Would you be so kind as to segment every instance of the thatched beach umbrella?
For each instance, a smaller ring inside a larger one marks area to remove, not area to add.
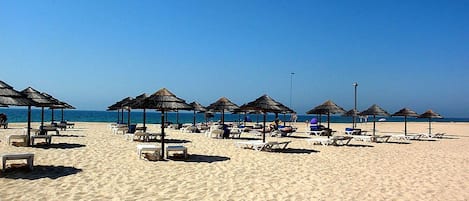
[[[437,113],[430,109],[431,110],[428,110],[422,114],[417,117],[418,118],[428,118],[429,120],[429,134],[431,134],[431,119],[434,118],[444,118],[439,114]]]
[[[64,107],[59,109],[61,109],[61,121],[64,122],[64,109],[76,109],[75,107],[65,102],[63,102],[61,101]]]
[[[345,113],[345,110],[341,107],[336,104],[330,100],[328,100],[323,103],[308,111],[307,114],[327,114],[328,116],[328,125],[327,127],[329,130],[330,126],[330,114]]]
[[[263,114],[263,142],[265,142],[265,138],[266,116],[268,112],[278,113],[279,112],[283,109],[278,102],[273,99],[267,95],[264,95],[260,97],[253,101],[243,105],[240,109],[243,110],[247,111],[252,110],[261,111]]]
[[[373,135],[375,135],[375,130],[376,116],[389,116],[389,113],[387,112],[383,109],[377,105],[375,104],[374,104],[371,106],[366,110],[358,114],[361,115],[373,115]]]
[[[193,107],[193,123],[194,127],[196,123],[196,112],[203,112],[207,111],[207,109],[199,103],[195,101],[189,104]]]
[[[128,109],[124,106],[130,103],[132,103],[133,99],[132,97],[127,97],[123,99],[108,107],[108,110],[122,110],[121,116],[121,120],[119,122],[119,115],[118,118],[118,123],[123,123],[124,117],[124,109]],[[128,115],[129,117],[129,114]]]
[[[6,106],[10,105],[15,106],[28,106],[27,119],[27,128],[28,126],[27,132],[27,136],[26,143],[29,147],[30,132],[31,124],[31,106],[35,106],[35,102],[27,98],[21,93],[15,90],[9,85],[2,81],[0,81],[0,105]]]
[[[207,110],[217,112],[221,112],[222,114],[221,121],[223,125],[224,123],[224,115],[225,111],[231,112],[240,107],[237,105],[229,100],[229,99],[225,97],[222,97],[215,102],[211,104],[207,107]]]
[[[44,107],[49,107],[54,105],[54,104],[50,99],[43,95],[38,91],[32,88],[33,87],[29,87],[20,92],[23,94],[28,98],[37,103],[35,105],[41,107],[41,130],[44,125]]]
[[[407,118],[408,116],[412,117],[416,117],[419,115],[416,112],[408,108],[404,108],[395,113],[390,116],[403,116],[405,121],[405,127],[404,134],[407,135]]]
[[[162,152],[164,155],[164,143],[165,143],[164,139],[165,133],[164,134],[165,111],[178,110],[191,110],[192,108],[190,105],[185,102],[185,100],[179,98],[175,96],[175,95],[165,88],[162,88],[144,100],[144,107],[150,109],[155,109],[161,111],[161,140]]]
[[[148,96],[146,93],[144,93],[140,95],[135,97],[135,100],[134,98],[131,104],[130,102],[130,107],[136,109],[143,109],[143,126],[146,130],[146,109],[144,104],[144,100],[149,97]]]
[[[120,120],[120,106],[116,105],[118,104],[116,103],[110,106],[108,106],[107,111],[112,111],[117,110],[117,123],[118,123],[122,122]]]
[[[55,119],[54,118],[54,109],[64,108],[65,106],[64,104],[57,99],[50,95],[46,93],[42,92],[41,94],[47,98],[52,102],[52,103],[53,104],[48,107],[51,109],[51,122],[53,123]]]
[[[353,118],[357,116],[358,116],[359,112],[355,109],[352,109],[348,111],[343,114],[342,116],[350,117],[354,117]],[[352,124],[354,125],[354,121]]]

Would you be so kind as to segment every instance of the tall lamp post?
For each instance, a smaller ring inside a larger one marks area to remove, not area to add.
[[[353,83],[354,89],[354,108],[356,112],[357,110],[357,89],[358,83],[356,82]],[[356,115],[354,115],[353,118],[353,128],[357,127],[356,126]]]
[[[289,105],[291,109],[292,106],[292,85],[293,75],[296,73],[292,72],[291,73],[291,77],[290,82],[291,80],[290,85],[290,104]]]

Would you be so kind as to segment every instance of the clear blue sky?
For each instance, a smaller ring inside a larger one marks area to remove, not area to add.
[[[404,107],[409,107],[420,113],[429,108],[449,117],[469,117],[469,1],[319,1],[241,0],[121,1],[113,0],[47,1],[2,1],[0,3],[0,79],[21,90],[29,86],[48,93],[81,109],[102,110],[125,97],[154,92],[165,87],[188,102],[196,100],[206,106],[224,95],[239,105],[266,94],[286,105],[290,104],[290,78],[293,71],[292,107],[300,114],[329,99],[348,110],[353,107],[353,82],[358,82],[358,109],[363,110],[375,103],[392,113]]]

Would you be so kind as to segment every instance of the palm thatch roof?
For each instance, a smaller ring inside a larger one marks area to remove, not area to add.
[[[239,108],[239,106],[232,102],[227,98],[226,97],[222,97],[215,102],[211,104],[207,107],[208,110],[216,112],[227,111],[233,111],[238,108]]]
[[[326,101],[320,105],[317,106],[305,113],[310,114],[326,114],[330,113],[332,114],[341,113],[345,113],[345,110],[341,107],[336,104],[330,100],[328,100]]]
[[[0,81],[0,105],[6,106],[10,105],[15,106],[34,106],[36,103],[26,97],[21,93],[13,89],[13,87],[9,85],[2,81]]]
[[[358,114],[361,115],[366,115],[383,116],[390,116],[390,114],[386,111],[377,105],[375,104],[374,104],[371,106],[366,110]]]
[[[419,115],[416,112],[408,108],[404,108],[391,115],[392,116],[405,116],[416,117]]]
[[[167,111],[168,110],[192,110],[192,107],[188,104],[182,99],[177,97],[171,92],[167,89],[166,88],[162,88],[144,100],[143,106],[146,108],[151,109],[163,110]]]
[[[54,105],[55,103],[53,102],[47,97],[42,94],[38,91],[31,87],[29,87],[21,91],[22,94],[36,103],[36,106],[43,107],[49,107]]]
[[[439,114],[430,109],[418,116],[418,118],[444,118]]]

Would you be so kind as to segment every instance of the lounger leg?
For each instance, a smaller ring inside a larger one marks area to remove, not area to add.
[[[33,170],[34,162],[33,164],[34,160],[34,156],[32,156],[28,158],[29,169],[32,170]]]
[[[6,163],[6,159],[4,156],[2,159],[2,171],[6,170],[5,169]]]

